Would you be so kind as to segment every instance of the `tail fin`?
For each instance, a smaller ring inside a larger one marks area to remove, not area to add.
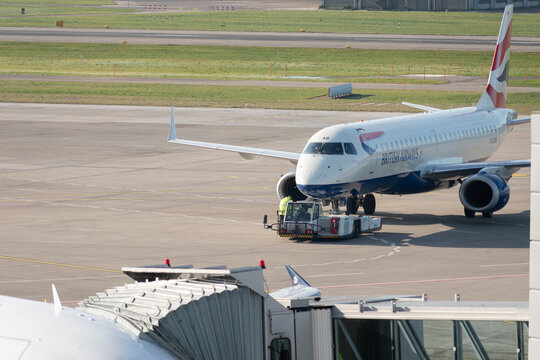
[[[286,264],[286,269],[288,272],[292,282],[292,286],[299,285],[311,286],[294,270],[293,270],[291,266],[287,265]]]
[[[481,109],[506,108],[506,99],[508,79],[509,69],[509,62],[511,42],[511,30],[513,9],[513,5],[507,5],[505,8],[491,68],[485,92],[483,94],[477,104],[477,108]]]

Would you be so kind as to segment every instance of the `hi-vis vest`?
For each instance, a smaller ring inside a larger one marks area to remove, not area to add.
[[[290,198],[292,197],[288,196],[284,198],[280,201],[279,215],[284,215],[285,213],[288,202],[292,199]]]

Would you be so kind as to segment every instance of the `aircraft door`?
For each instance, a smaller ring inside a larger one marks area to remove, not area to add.
[[[436,131],[435,130],[431,130],[431,136],[434,142],[434,145],[435,151],[439,151],[440,147],[440,143],[437,135],[438,135]]]
[[[369,174],[373,174],[374,173],[377,166],[378,160],[378,153],[376,152],[370,156],[369,170]]]

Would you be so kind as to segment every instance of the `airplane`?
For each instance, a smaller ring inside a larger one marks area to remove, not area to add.
[[[159,346],[147,340],[133,338],[118,326],[104,318],[100,318],[81,310],[62,306],[56,288],[52,285],[54,303],[47,303],[0,295],[0,333],[1,359],[33,359],[46,360],[75,359],[155,359],[169,360],[176,359]]]
[[[290,196],[295,202],[309,198],[318,199],[332,204],[332,212],[339,212],[339,205],[346,205],[346,214],[356,214],[361,205],[366,215],[374,214],[376,206],[375,193],[399,195],[420,193],[453,187],[460,183],[459,198],[464,208],[465,217],[473,217],[480,212],[486,218],[502,208],[509,202],[510,190],[507,182],[516,171],[523,167],[530,167],[530,159],[506,161],[486,161],[501,145],[506,135],[511,132],[514,126],[530,122],[530,118],[519,119],[516,111],[506,108],[513,5],[506,5],[503,16],[486,89],[475,106],[445,110],[404,102],[403,104],[425,111],[418,114],[330,126],[319,131],[310,138],[302,153],[290,152],[181,139],[177,139],[174,118],[174,108],[171,109],[171,120],[168,142],[186,145],[237,152],[243,157],[262,156],[288,160],[296,164],[296,169],[283,174],[276,185],[279,198]]]
[[[285,264],[285,267],[288,272],[292,282],[291,286],[286,288],[281,289],[270,293],[270,297],[271,296],[276,299],[287,299],[310,298],[314,298],[315,300],[319,300],[321,296],[321,293],[319,289],[310,286],[308,282],[303,279],[291,266]]]

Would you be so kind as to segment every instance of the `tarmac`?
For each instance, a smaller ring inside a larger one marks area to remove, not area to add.
[[[4,41],[49,42],[102,43],[108,43],[151,44],[230,46],[277,47],[313,48],[344,48],[348,46],[361,49],[424,50],[473,51],[487,51],[492,52],[496,44],[496,34],[488,36],[456,36],[434,35],[396,34],[353,34],[331,33],[294,33],[260,32],[216,31],[149,30],[119,29],[40,28],[10,27],[0,27],[0,38]],[[540,37],[534,37],[512,36],[512,52],[540,52]]]
[[[298,241],[282,238],[262,226],[263,214],[273,219],[279,202],[275,188],[280,175],[294,169],[294,165],[284,160],[260,158],[246,160],[235,154],[166,143],[171,109],[159,107],[28,104],[0,103],[0,262],[0,294],[52,301],[51,283],[55,283],[64,304],[71,305],[104,289],[132,281],[118,271],[123,266],[159,264],[169,257],[173,265],[211,266],[223,264],[233,267],[258,264],[262,258],[268,267],[264,273],[269,290],[291,285],[283,265],[290,264],[313,286],[320,288],[324,296],[348,296],[427,293],[430,300],[451,300],[460,292],[462,300],[528,300],[529,246],[529,202],[530,170],[522,169],[510,180],[511,198],[507,206],[489,219],[464,217],[457,188],[409,196],[377,196],[377,215],[383,218],[383,231],[344,241]],[[366,121],[399,114],[382,113],[239,109],[179,108],[175,109],[178,137],[190,139],[300,152],[311,135],[320,128],[337,123],[362,120]],[[515,128],[491,160],[530,158],[530,125],[522,125]]]

